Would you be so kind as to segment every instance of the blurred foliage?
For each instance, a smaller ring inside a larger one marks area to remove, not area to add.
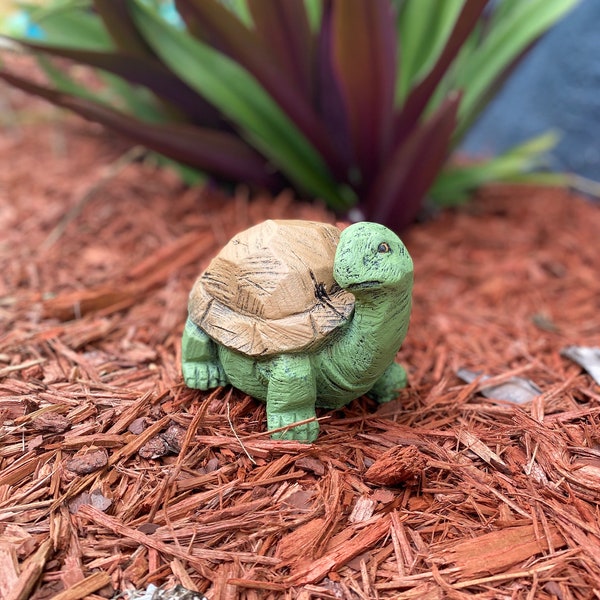
[[[321,198],[338,213],[381,222],[398,230],[414,221],[426,195],[444,206],[463,201],[474,188],[489,181],[530,179],[554,139],[549,134],[482,164],[462,168],[446,160],[519,59],[534,42],[578,1],[568,0],[322,0],[177,0],[173,3],[156,0],[54,0],[46,7],[23,5],[30,20],[42,29],[43,39],[19,38],[20,45],[38,56],[49,81],[44,87],[2,67],[1,79],[102,124],[184,166],[187,174],[196,169],[224,182],[241,182],[275,191],[291,185],[302,195]],[[52,61],[56,56],[95,69],[103,85],[98,90],[78,83],[68,68]]]

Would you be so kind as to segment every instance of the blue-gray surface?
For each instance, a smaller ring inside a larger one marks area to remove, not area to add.
[[[569,15],[540,40],[515,71],[499,94],[489,106],[466,138],[463,149],[469,154],[478,156],[496,154],[549,129],[558,130],[562,137],[552,154],[552,169],[573,172],[600,181],[600,0],[583,0]]]

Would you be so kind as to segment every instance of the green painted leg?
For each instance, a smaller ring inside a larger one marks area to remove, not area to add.
[[[222,366],[219,361],[217,347],[210,337],[206,334],[188,318],[186,323],[182,340],[182,372],[186,385],[191,388],[205,390],[227,385],[228,381]]]
[[[305,355],[283,355],[275,358],[270,368],[267,396],[267,421],[269,430],[287,426],[299,421],[315,417],[316,384],[309,357]],[[287,431],[273,434],[273,439],[289,439],[312,443],[317,438],[319,431],[319,425],[317,421],[291,428]]]
[[[383,403],[388,402],[396,398],[399,390],[403,389],[407,384],[407,375],[405,369],[394,361],[386,370],[379,380],[375,384],[367,394],[371,398],[375,399],[379,403]]]

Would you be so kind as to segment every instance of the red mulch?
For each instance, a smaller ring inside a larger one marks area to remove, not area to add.
[[[179,344],[190,286],[207,261],[234,232],[268,217],[333,218],[320,207],[292,203],[289,197],[249,199],[242,188],[231,201],[211,190],[184,190],[174,175],[143,163],[114,164],[127,148],[100,130],[33,102],[5,119],[0,144],[0,556],[0,598],[111,598],[116,592],[179,583],[212,599],[308,598],[541,598],[600,598],[600,430],[600,389],[581,369],[558,353],[567,344],[600,345],[600,207],[561,190],[497,187],[481,192],[472,204],[414,227],[403,236],[417,268],[410,332],[398,358],[409,370],[410,386],[397,400],[378,408],[365,397],[338,412],[322,412],[322,433],[314,445],[270,440],[265,434],[265,406],[233,389],[197,392],[183,387],[179,367]],[[544,392],[525,406],[481,397],[477,382],[465,385],[454,374],[460,366],[497,376],[497,382],[516,374],[533,380]],[[6,110],[22,102],[11,92]]]

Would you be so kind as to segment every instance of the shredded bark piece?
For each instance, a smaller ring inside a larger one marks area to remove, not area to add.
[[[371,483],[381,485],[392,486],[407,482],[416,482],[421,476],[427,462],[426,457],[414,446],[399,446],[389,449],[384,453],[365,471],[364,476],[365,480]]]

